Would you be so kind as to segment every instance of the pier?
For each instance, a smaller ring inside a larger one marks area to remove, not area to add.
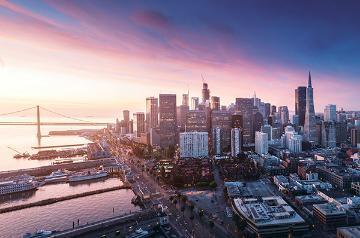
[[[52,198],[39,201],[27,204],[24,204],[11,207],[1,208],[0,210],[0,214],[4,213],[33,207],[38,206],[42,206],[51,204],[59,202],[87,196],[103,193],[122,189],[132,189],[130,188],[132,187],[125,183],[123,185],[97,190],[76,194],[56,198]]]
[[[87,144],[82,143],[80,144],[71,144],[61,145],[45,146],[33,146],[30,148],[35,149],[42,149],[57,148],[68,147],[83,146]]]
[[[33,168],[16,170],[4,171],[0,172],[0,179],[3,179],[9,177],[18,176],[23,174],[27,174],[32,176],[36,176],[36,177],[49,175],[52,172],[60,169],[64,169],[73,171],[76,170],[80,170],[92,168],[113,163],[115,159],[109,158],[104,158],[106,159],[91,160],[80,162],[65,164],[60,164],[44,166]]]

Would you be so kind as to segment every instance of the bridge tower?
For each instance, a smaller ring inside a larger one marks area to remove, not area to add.
[[[41,137],[40,122],[40,109],[39,105],[36,106],[37,110],[37,137],[40,141]]]

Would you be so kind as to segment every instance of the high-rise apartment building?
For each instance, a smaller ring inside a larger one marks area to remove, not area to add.
[[[350,137],[351,145],[354,147],[358,147],[360,144],[360,128],[358,127],[354,127],[356,128],[352,128],[350,132]]]
[[[306,87],[302,86],[301,86],[296,89],[295,90],[295,115],[298,115],[299,117],[299,124],[300,126],[304,126],[305,119],[306,105]]]
[[[239,128],[243,129],[243,116],[239,114],[235,114],[231,115],[231,127],[234,128]]]
[[[206,132],[184,132],[179,134],[180,140],[180,157],[183,158],[197,158],[208,157],[209,153],[208,152],[208,133]]]
[[[313,91],[311,77],[310,71],[309,73],[308,86],[306,92],[306,110],[305,114],[304,133],[304,138],[305,140],[313,143],[317,143],[318,141],[316,130],[316,122],[314,106]]]
[[[241,129],[239,128],[232,128],[231,131],[231,156],[234,157],[238,156],[240,154],[241,150],[241,145],[242,147],[241,140]]]
[[[297,134],[293,134],[289,140],[289,146],[288,148],[290,152],[295,153],[301,153],[302,151],[302,142],[303,138],[302,136]]]
[[[271,141],[272,139],[272,126],[267,124],[265,126],[264,124],[261,128],[261,132],[266,133],[268,136],[268,140]]]

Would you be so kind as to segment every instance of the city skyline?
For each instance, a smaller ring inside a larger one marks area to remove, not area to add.
[[[105,6],[95,2],[56,2],[0,1],[0,26],[2,30],[0,42],[0,76],[3,83],[0,92],[0,105],[5,112],[12,108],[20,108],[24,105],[46,104],[66,112],[95,116],[120,116],[121,110],[145,111],[145,98],[167,92],[177,93],[177,105],[181,104],[181,94],[190,91],[190,97],[201,96],[202,73],[209,86],[212,96],[219,96],[223,106],[235,102],[235,97],[252,97],[254,90],[263,101],[279,106],[287,105],[292,112],[295,106],[294,91],[298,86],[306,86],[307,73],[311,70],[313,80],[315,108],[316,113],[322,112],[328,103],[336,104],[338,109],[359,110],[357,86],[359,65],[355,59],[359,48],[355,43],[359,37],[354,29],[359,20],[351,6],[340,5],[335,2],[330,4],[312,3],[296,5],[278,1],[260,6],[257,1],[250,3],[207,3],[205,8],[201,2],[191,4],[187,1],[182,7],[174,3],[142,4],[111,2]],[[336,11],[338,21],[336,25],[321,19],[328,19]],[[266,27],[275,31],[274,35],[267,31]],[[258,39],[268,39],[266,44]],[[297,31],[293,28],[294,24],[298,27]],[[326,10],[319,13],[320,8]],[[239,14],[232,9],[244,14]]]

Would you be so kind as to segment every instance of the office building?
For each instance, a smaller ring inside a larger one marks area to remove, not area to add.
[[[289,142],[289,146],[288,148],[290,152],[295,153],[301,153],[302,151],[302,144],[303,138],[302,136],[297,134],[298,133],[295,133],[290,137]]]
[[[332,148],[336,147],[336,133],[334,123],[333,121],[323,121],[322,124],[321,133],[322,131],[321,140],[322,138],[321,144],[323,147],[327,147]]]
[[[289,122],[289,111],[287,106],[280,106],[278,107],[278,111],[280,114],[280,121],[282,125],[287,125]]]
[[[199,108],[199,98],[197,97],[191,97],[191,110],[198,110]]]
[[[269,153],[268,152],[268,135],[265,133],[258,131],[255,134],[255,152],[260,155]]]
[[[299,116],[297,115],[293,115],[292,120],[292,124],[298,126],[299,126],[299,122],[300,124],[299,120]]]
[[[188,111],[186,119],[186,132],[206,132],[208,131],[207,122],[206,112],[205,111],[195,110],[192,110]]]
[[[177,107],[177,125],[180,131],[180,132],[184,132],[186,128],[185,129],[187,116],[189,109],[189,107],[185,105],[181,105]]]
[[[306,105],[306,87],[302,86],[299,86],[295,91],[295,116],[296,114],[299,118],[299,124],[300,126],[304,126],[305,119]]]
[[[341,145],[339,144],[346,143],[347,143],[348,136],[347,127],[347,123],[345,122],[335,122],[335,128],[336,140],[336,144]]]
[[[220,128],[221,130],[221,146],[222,152],[230,152],[230,145],[231,125],[232,121],[231,120],[231,116],[229,112],[225,111],[212,111],[211,114],[211,128]]]
[[[123,122],[124,132],[123,134],[131,133],[130,132],[130,111],[128,110],[123,110]]]
[[[231,131],[231,156],[234,157],[238,156],[240,154],[242,145],[241,142],[241,129],[239,128],[232,128]]]
[[[260,131],[262,126],[264,125],[264,120],[262,114],[258,111],[256,110],[258,109],[254,109],[254,113],[252,119],[253,128],[252,131],[252,137],[256,136],[255,135],[255,131]]]
[[[142,112],[137,112],[133,114],[134,121],[135,127],[134,134],[135,132],[136,137],[140,137],[141,135],[141,134],[145,133],[145,114]]]
[[[246,144],[253,143],[253,138],[252,134],[253,130],[253,120],[252,122],[253,116],[254,100],[251,98],[236,98],[235,104],[236,110],[243,118],[243,131],[242,129],[243,137],[243,144]]]
[[[272,105],[271,108],[271,115],[274,115],[277,111],[277,107],[274,105]]]
[[[314,106],[313,93],[313,91],[311,77],[310,71],[309,73],[308,86],[306,92],[306,110],[305,114],[304,133],[304,138],[305,140],[316,144],[318,140],[316,132],[316,122]]]
[[[189,94],[183,94],[182,97],[182,105],[190,107],[189,106]]]
[[[324,110],[324,121],[329,122],[335,122],[337,120],[336,109],[336,105],[329,104],[328,106],[327,104]]]
[[[204,104],[209,101],[210,97],[210,91],[208,87],[208,84],[207,83],[203,83],[202,94],[202,103]]]
[[[231,115],[231,127],[234,128],[241,128],[242,130],[243,126],[243,119],[242,115],[238,114],[235,114]]]
[[[360,226],[353,226],[349,227],[341,227],[337,228],[337,234],[336,238],[359,238],[360,236]]]
[[[350,132],[350,137],[351,145],[354,147],[360,147],[359,145],[360,143],[360,128],[352,128]]]
[[[158,98],[153,97],[150,97],[146,98],[146,120],[147,130],[150,131],[150,128],[157,128],[158,126]]]
[[[267,124],[265,126],[264,124],[261,128],[261,132],[266,133],[268,136],[268,141],[271,141],[272,139],[272,126]]]
[[[184,133],[180,133],[180,157],[183,158],[199,158],[208,157],[208,133],[206,132],[182,132]]]
[[[212,110],[216,110],[219,111],[220,109],[220,97],[214,96],[212,96],[211,99],[211,108]]]
[[[326,229],[324,230],[334,230],[338,227],[346,225],[346,212],[344,209],[338,208],[335,204],[331,203],[326,203],[324,204],[314,204],[313,207],[313,211],[314,217],[317,221],[319,223]]]
[[[177,124],[176,115],[176,94],[160,94],[159,97],[159,121],[160,137],[160,141],[161,147],[166,147],[170,145],[175,145],[176,143]]]
[[[269,103],[265,103],[264,107],[265,105],[265,116],[263,117],[268,118],[270,116],[271,112],[271,104]]]

